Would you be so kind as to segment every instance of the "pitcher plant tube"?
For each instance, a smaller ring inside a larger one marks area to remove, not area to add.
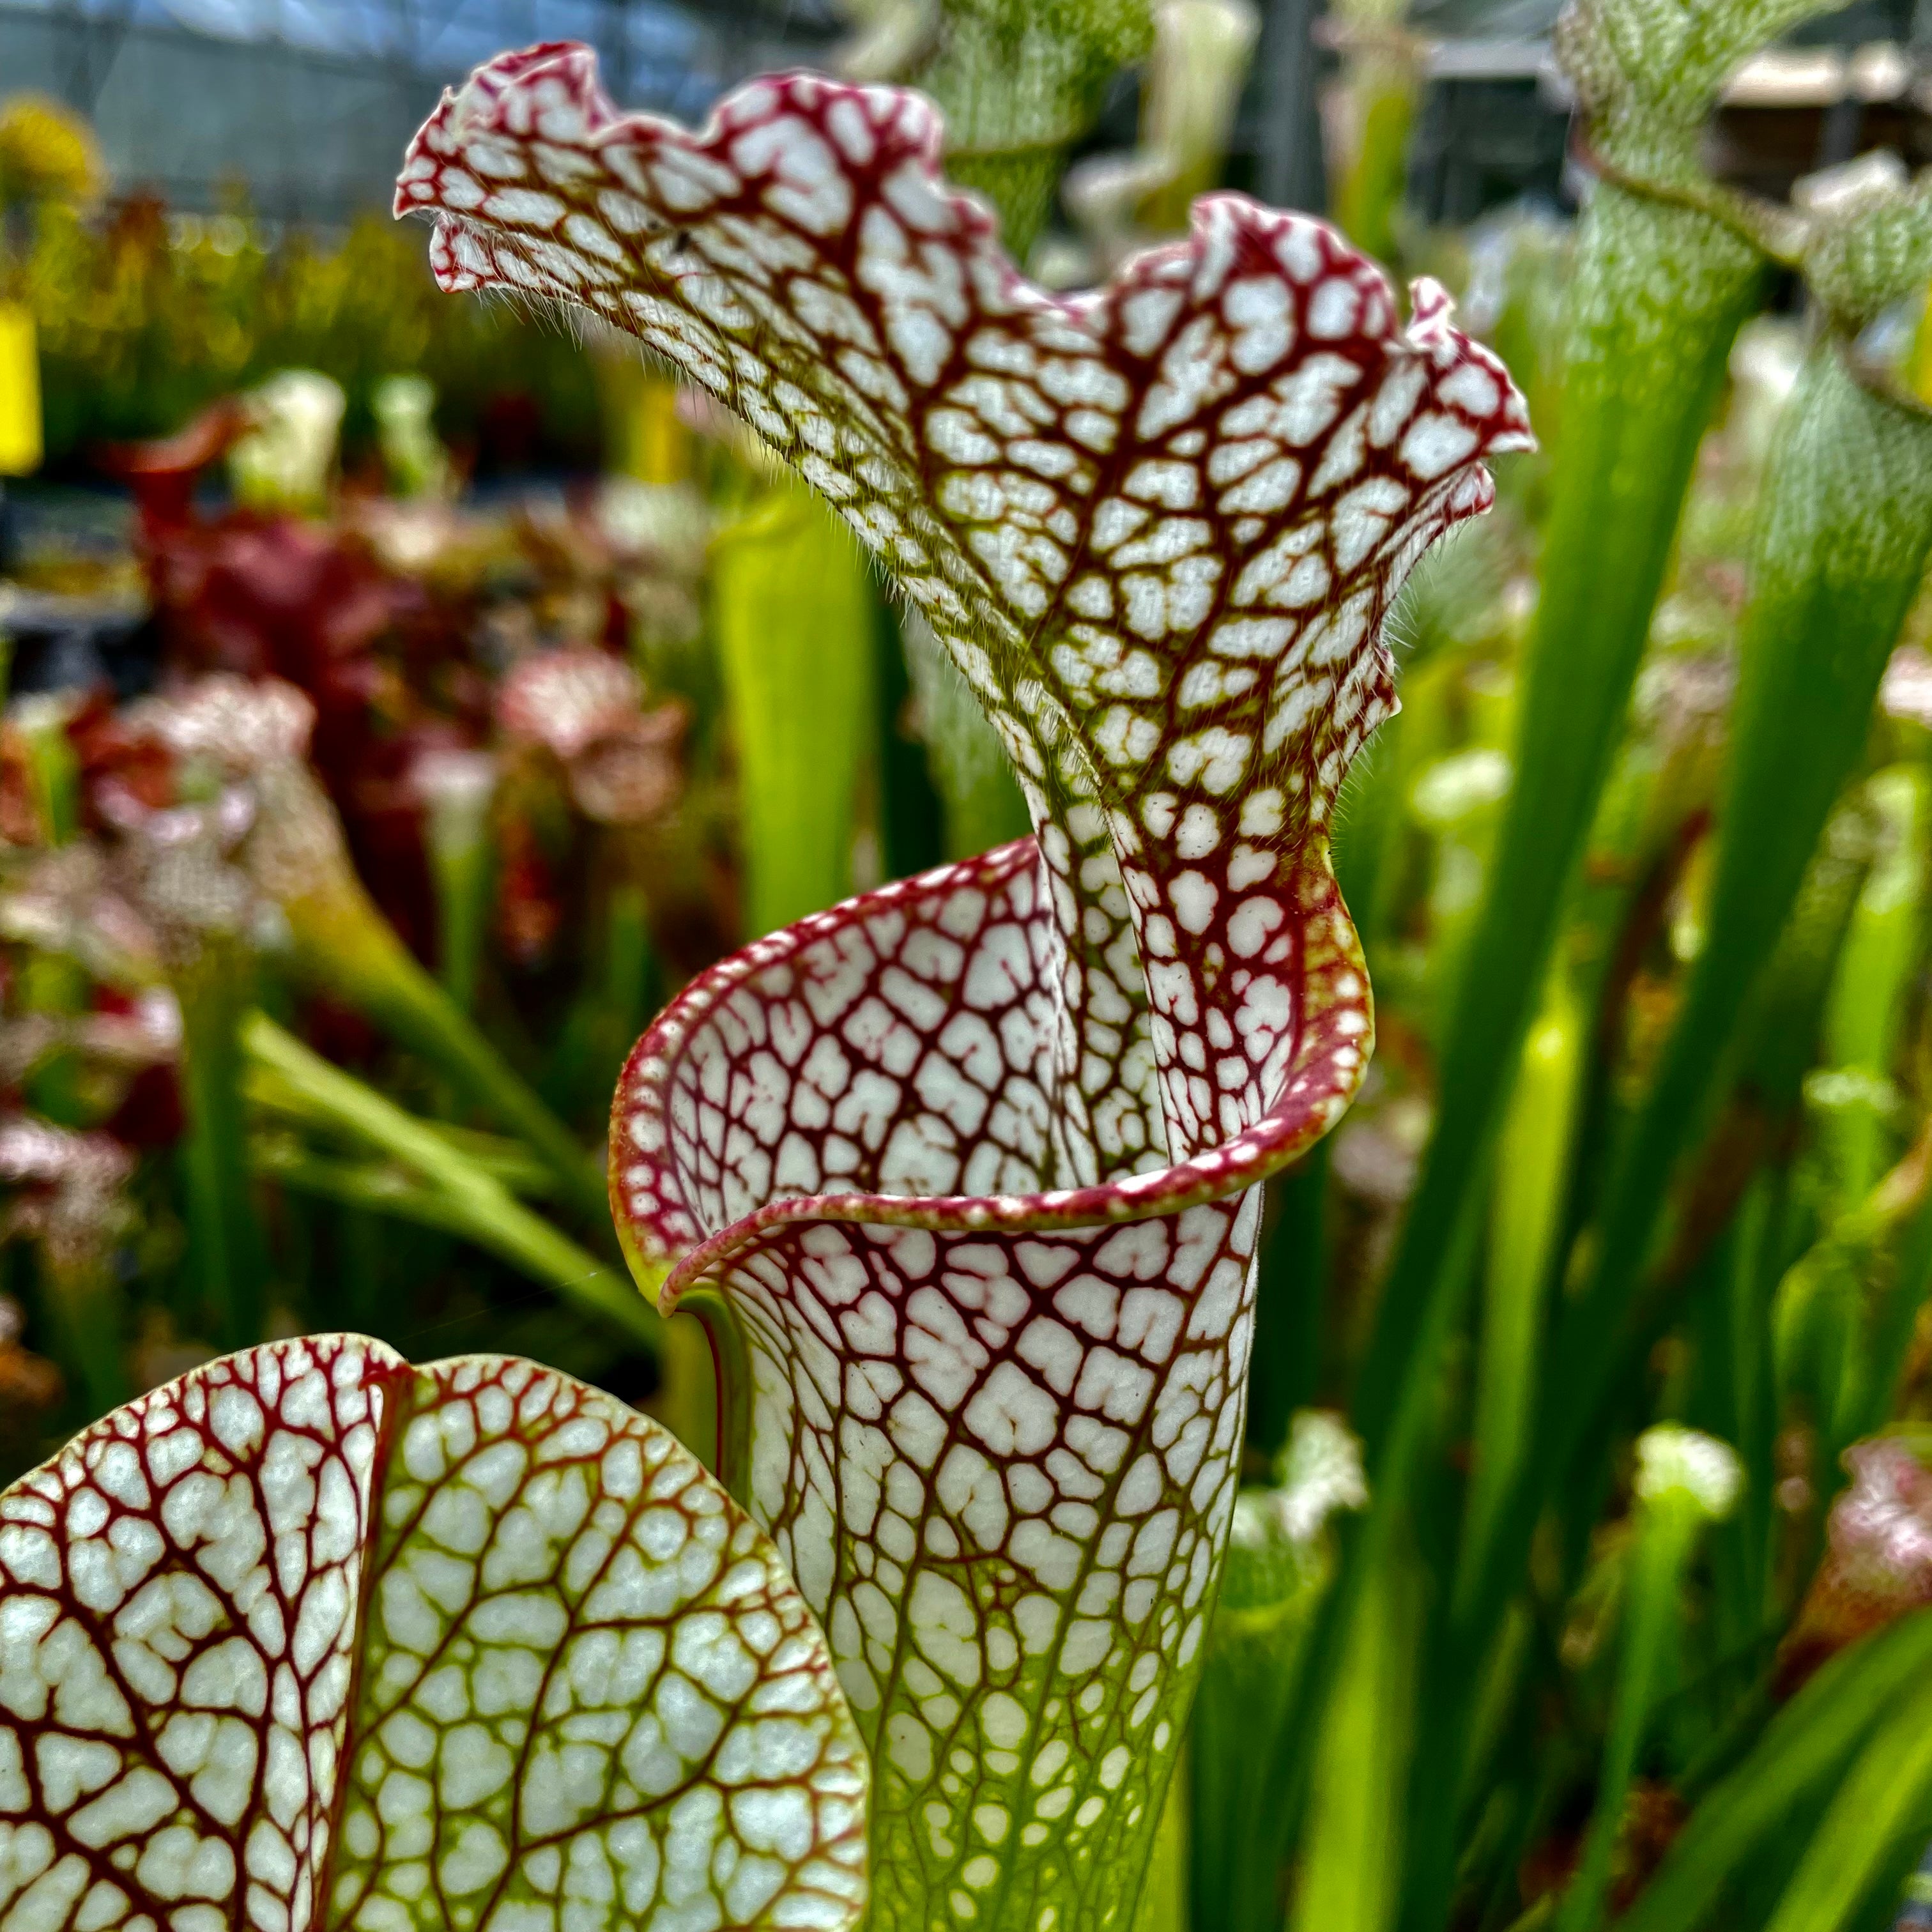
[[[46,1932],[79,1924],[253,1928],[780,1924],[839,1932],[856,1924],[864,1898],[866,1759],[820,1635],[771,1544],[666,1430],[568,1377],[514,1358],[472,1355],[415,1369],[378,1341],[336,1334],[256,1348],[201,1367],[108,1415],[0,1496],[0,1611],[6,1631],[0,1771],[9,1927]]]
[[[992,718],[1026,791],[1036,836],[859,898],[761,940],[694,981],[638,1046],[613,1109],[611,1193],[627,1252],[662,1309],[703,1307],[722,1362],[724,1476],[774,1539],[823,1625],[873,1762],[872,1923],[974,1922],[1052,1932],[1129,1922],[1189,1704],[1237,1487],[1262,1181],[1333,1125],[1360,1082],[1372,1039],[1370,988],[1327,856],[1330,815],[1351,757],[1394,701],[1381,620],[1428,544],[1492,499],[1486,457],[1530,445],[1522,404],[1499,362],[1454,330],[1442,291],[1419,283],[1406,326],[1383,274],[1323,224],[1220,194],[1198,202],[1188,240],[1138,257],[1099,292],[1061,300],[1024,283],[1000,250],[988,214],[938,178],[939,122],[917,95],[793,76],[741,88],[698,136],[610,106],[583,48],[550,45],[501,57],[443,101],[409,152],[397,208],[435,216],[433,261],[443,285],[572,302],[628,330],[741,416],[838,510],[928,624]]]

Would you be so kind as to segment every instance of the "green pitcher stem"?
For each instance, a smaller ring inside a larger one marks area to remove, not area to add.
[[[1357,146],[1336,196],[1336,221],[1356,244],[1385,262],[1394,260],[1398,251],[1394,221],[1406,192],[1408,146],[1414,116],[1418,82],[1409,58],[1391,51],[1373,50],[1355,55],[1349,64],[1348,84],[1358,122]]]
[[[1761,258],[1711,217],[1598,182],[1585,210],[1572,284],[1570,337],[1561,406],[1563,449],[1543,556],[1542,586],[1517,718],[1514,785],[1456,989],[1437,1080],[1442,1106],[1358,1386],[1354,1423],[1368,1447],[1371,1484],[1382,1508],[1399,1504],[1412,1478],[1407,1456],[1420,1453],[1442,1352],[1472,1284],[1484,1172],[1490,1159],[1562,914],[1616,750],[1702,434],[1723,383],[1731,341],[1761,290]],[[1412,1847],[1404,1924],[1414,1932],[1439,1924],[1448,1906],[1454,1854],[1453,1805],[1427,1807]],[[1293,1794],[1324,1694],[1318,1670],[1303,1685],[1274,1778],[1286,1799]],[[1324,1624],[1348,1614],[1354,1582],[1347,1573],[1324,1610]],[[1309,1656],[1332,1657],[1334,1638],[1318,1634]],[[1473,1664],[1462,1676],[1471,1697],[1478,1678]]]
[[[422,1195],[394,1197],[399,1211],[465,1235],[622,1330],[631,1340],[654,1353],[661,1329],[660,1321],[632,1286],[514,1198],[502,1185],[434,1127],[411,1116],[370,1087],[332,1065],[257,1012],[243,1022],[240,1040],[250,1061],[300,1095],[322,1118],[403,1165],[428,1184]],[[385,1205],[384,1188],[367,1174],[296,1157],[278,1164],[287,1179],[364,1205]]]
[[[1738,1458],[1728,1445],[1700,1432],[1666,1423],[1646,1430],[1636,1443],[1634,1532],[1623,1603],[1620,1653],[1594,1805],[1578,1870],[1565,1894],[1557,1921],[1558,1932],[1594,1932],[1604,1916],[1615,1852],[1640,1751],[1663,1690],[1672,1682],[1686,1574],[1706,1531],[1736,1508],[1742,1474]]]
[[[355,1006],[440,1070],[471,1103],[524,1138],[556,1175],[561,1200],[586,1227],[603,1232],[609,1224],[601,1160],[589,1153],[489,1042],[478,1028],[410,952],[358,886],[332,886],[287,902],[284,908],[296,938],[298,959],[317,986]]]
[[[1533,1423],[1545,1292],[1550,1283],[1565,1199],[1585,1053],[1586,1024],[1581,1006],[1559,966],[1539,1019],[1526,1042],[1516,1085],[1502,1132],[1492,1208],[1475,1404],[1474,1463],[1467,1534],[1478,1545],[1487,1542],[1493,1521],[1527,1447]]]
[[[432,851],[437,898],[439,978],[454,1006],[466,1016],[474,1011],[478,970],[482,952],[491,857],[487,843],[478,842]]]
[[[1874,394],[1854,380],[1837,344],[1827,340],[1814,350],[1786,415],[1760,506],[1753,556],[1754,593],[1743,622],[1732,764],[1720,818],[1724,826],[1702,949],[1658,1070],[1606,1196],[1598,1264],[1558,1343],[1578,1374],[1568,1388],[1600,1390],[1614,1373],[1618,1328],[1669,1202],[1678,1160],[1708,1112],[1719,1073],[1798,891],[1832,804],[1862,753],[1880,680],[1932,550],[1932,421]],[[1550,1438],[1566,1461],[1592,1404],[1578,1403],[1552,1423]]]
[[[1865,791],[1885,826],[1885,844],[1854,913],[1834,979],[1826,1018],[1826,1065],[1871,1082],[1870,1096],[1840,1109],[1826,1130],[1834,1148],[1838,1198],[1847,1206],[1858,1202],[1883,1168],[1888,1136],[1880,1100],[1910,997],[1932,863],[1928,856],[1932,825],[1932,786],[1923,770],[1901,764],[1876,774]]]
[[[1624,1628],[1601,1770],[1580,1867],[1564,1899],[1556,1922],[1556,1932],[1594,1932],[1602,1922],[1613,1855],[1639,1754],[1666,1670],[1669,1646],[1679,1622],[1678,1600],[1684,1574],[1703,1526],[1704,1517],[1689,1499],[1673,1496],[1648,1508],[1638,1532],[1625,1600]]]
[[[127,1400],[130,1392],[122,1354],[126,1339],[123,1326],[123,1300],[110,1252],[58,1259],[44,1254],[42,1265],[43,1292],[62,1357],[78,1370],[88,1415],[98,1418]]]
[[[745,880],[743,923],[748,934],[759,937],[848,896],[856,796],[871,706],[872,611],[865,564],[850,533],[802,490],[788,484],[772,489],[718,537],[713,548],[712,610],[739,766]]]
[[[248,1346],[261,1340],[265,1310],[265,1252],[249,1168],[239,1028],[254,998],[254,970],[249,949],[238,938],[211,935],[202,942],[195,958],[173,977],[182,1018],[181,1079],[187,1129],[182,1145],[191,1264],[198,1288],[213,1316],[218,1343],[226,1350]]]

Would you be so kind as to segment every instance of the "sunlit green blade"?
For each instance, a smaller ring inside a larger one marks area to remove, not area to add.
[[[1841,1201],[1848,1206],[1860,1200],[1883,1168],[1888,1139],[1886,1117],[1894,1054],[1912,974],[1926,938],[1924,918],[1932,839],[1932,788],[1924,770],[1907,764],[1890,767],[1870,780],[1867,792],[1884,826],[1882,848],[1848,932],[1826,1018],[1826,1061],[1844,1089],[1827,1129],[1836,1144],[1836,1182]]]
[[[1782,1894],[1766,1932],[1837,1932],[1856,1922],[1855,1915],[1888,1877],[1894,1893],[1903,1870],[1916,1862],[1932,1830],[1932,1679],[1912,1686],[1861,1751],[1822,1815],[1798,1869]]]
[[[801,490],[777,487],[716,539],[713,550],[712,615],[737,754],[746,877],[743,924],[750,936],[762,936],[850,893],[854,808],[862,755],[870,743],[872,602],[860,552],[845,531]]]
[[[1357,1413],[1373,1461],[1394,1423],[1398,1404],[1417,1399],[1451,1316],[1444,1264],[1458,1221],[1478,1211],[1478,1175],[1506,1099],[1562,902],[1607,772],[1660,582],[1694,455],[1722,377],[1731,338],[1756,292],[1757,258],[1712,221],[1599,185],[1586,212],[1573,290],[1571,348],[1562,406],[1565,451],[1545,545],[1542,594],[1520,706],[1514,787],[1448,1028],[1438,1079],[1442,1108],[1390,1279],[1358,1396]]]
[[[244,1064],[290,1112],[298,1107],[309,1120],[401,1165],[405,1174],[426,1184],[427,1198],[413,1216],[406,1198],[394,1203],[399,1213],[463,1234],[625,1335],[632,1344],[655,1356],[662,1342],[662,1323],[632,1286],[578,1246],[544,1217],[523,1205],[501,1181],[443,1132],[398,1107],[386,1096],[329,1063],[257,1011],[246,1016],[238,1034]],[[381,1190],[327,1163],[317,1167],[298,1160],[284,1166],[290,1182],[382,1205]]]
[[[1860,1746],[1932,1671],[1932,1612],[1920,1612],[1838,1655],[1820,1670],[1774,1719],[1750,1754],[1708,1795],[1634,1907],[1618,1922],[1618,1932],[1687,1932],[1710,1922],[1727,1886],[1769,1837],[1819,1816],[1827,1792]]]
[[[1405,1539],[1390,1539],[1356,1598],[1312,1773],[1307,1827],[1300,1848],[1292,1932],[1384,1932],[1401,1910],[1404,1797],[1414,1750],[1416,1679],[1421,1648],[1424,1575]]]
[[[1682,1598],[1686,1571],[1706,1528],[1735,1506],[1741,1472],[1736,1457],[1724,1444],[1676,1425],[1664,1424],[1648,1430],[1638,1442],[1636,1541],[1625,1587],[1618,1668],[1593,1808],[1578,1870],[1570,1880],[1556,1918],[1557,1932],[1592,1932],[1603,1918],[1611,1865],[1639,1756],[1684,1627]]]
[[[1500,1137],[1492,1209],[1475,1400],[1474,1468],[1468,1535],[1481,1547],[1526,1450],[1536,1412],[1535,1395],[1544,1306],[1566,1196],[1584,1053],[1585,1018],[1561,968],[1525,1045],[1517,1082]]]
[[[1724,829],[1704,944],[1660,1066],[1618,1166],[1603,1212],[1601,1249],[1590,1282],[1568,1327],[1571,1360],[1601,1360],[1665,1213],[1676,1162],[1708,1115],[1717,1078],[1797,892],[1832,805],[1863,749],[1880,679],[1932,547],[1932,425],[1859,386],[1834,346],[1814,350],[1790,406],[1772,466],[1754,550],[1754,590],[1744,628],[1731,766],[1720,820]]]

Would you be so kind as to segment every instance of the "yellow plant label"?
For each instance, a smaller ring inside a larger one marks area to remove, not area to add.
[[[23,304],[0,302],[0,476],[28,475],[39,467],[44,453],[41,403],[34,316]]]

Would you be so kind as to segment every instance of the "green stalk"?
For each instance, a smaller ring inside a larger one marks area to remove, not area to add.
[[[625,1057],[640,1034],[648,1017],[646,988],[651,965],[650,909],[644,890],[633,884],[618,884],[608,893],[604,908],[605,934],[596,1038],[608,1078],[600,1083],[600,1100],[604,1088],[614,1084]]]
[[[424,1184],[393,1166],[332,1160],[290,1143],[257,1138],[250,1148],[253,1169],[287,1186],[352,1208],[391,1216],[461,1238],[495,1255],[538,1282],[614,1321],[632,1342],[644,1338],[641,1327],[627,1314],[619,1318],[611,1302],[600,1291],[616,1279],[588,1255],[533,1214],[481,1210],[475,1197]]]
[[[1403,51],[1370,47],[1352,58],[1347,86],[1358,118],[1357,146],[1336,196],[1336,223],[1357,245],[1384,262],[1394,261],[1399,252],[1394,221],[1406,193],[1407,152],[1414,113],[1417,88],[1412,62]]]
[[[662,1324],[633,1287],[514,1198],[504,1186],[433,1127],[395,1106],[382,1095],[323,1060],[258,1011],[244,1021],[239,1039],[251,1070],[262,1069],[322,1120],[412,1172],[423,1185],[401,1194],[416,1218],[460,1232],[619,1329],[633,1342],[655,1354]],[[332,1164],[296,1159],[290,1178],[326,1192],[328,1182],[362,1205],[381,1206],[398,1199],[371,1176]]]
[[[1423,1576],[1414,1550],[1406,1536],[1383,1538],[1376,1561],[1354,1600],[1351,1622],[1312,1767],[1307,1828],[1304,1837],[1296,1898],[1289,1922],[1293,1932],[1381,1932],[1394,1925],[1402,1906],[1403,1796],[1414,1748],[1417,1682],[1423,1651]]]
[[[763,936],[849,894],[854,809],[871,714],[872,607],[864,562],[852,538],[830,514],[794,486],[778,485],[714,542],[712,606],[739,765],[745,877],[743,922],[747,938]]]
[[[610,1211],[601,1156],[591,1156],[496,1050],[475,1023],[409,952],[345,866],[344,874],[281,900],[294,936],[298,961],[318,987],[357,1008],[404,1045],[424,1056],[478,1109],[521,1137],[556,1176],[560,1199],[588,1228],[608,1229]]]
[[[1881,1291],[1869,1317],[1860,1380],[1842,1393],[1839,1438],[1844,1444],[1879,1430],[1892,1414],[1919,1312],[1932,1294],[1932,1127],[1928,1129],[1906,1158],[1877,1186],[1868,1205],[1892,1220],[1888,1256],[1877,1272]]]
[[[604,1111],[626,1054],[642,1032],[646,1017],[646,991],[651,968],[650,922],[646,895],[639,886],[620,881],[604,892],[600,924],[585,980],[568,1015],[545,1084],[551,1096],[575,1118],[580,1106]]]
[[[439,977],[453,1003],[465,1015],[474,1011],[476,982],[488,920],[493,857],[489,836],[489,812],[496,780],[495,764],[486,754],[459,752],[442,754],[421,761],[416,782],[425,800],[426,844],[437,898]]]
[[[1480,909],[1482,884],[1494,842],[1499,799],[1506,795],[1510,778],[1507,761],[1493,747],[1477,746],[1431,763],[1419,774],[1409,795],[1412,816],[1433,836],[1432,868],[1428,894],[1430,942],[1425,971],[1426,1001],[1432,1036],[1440,1054],[1443,1030],[1454,1011],[1457,985],[1464,966],[1468,935]]]
[[[1557,971],[1542,1015],[1525,1044],[1517,1083],[1500,1136],[1492,1199],[1476,1391],[1473,1478],[1465,1534],[1478,1547],[1485,1543],[1527,1448],[1533,1424],[1545,1293],[1551,1279],[1565,1199],[1584,1058],[1586,1024],[1567,975]]]
[[[1919,1611],[1844,1649],[1826,1662],[1768,1724],[1750,1755],[1706,1795],[1640,1898],[1618,1924],[1618,1932],[1688,1932],[1710,1922],[1729,1886],[1745,1873],[1774,1838],[1802,1831],[1824,1816],[1827,1798],[1869,1738],[1924,1684],[1932,1662],[1932,1612]]]
[[[78,826],[79,764],[66,729],[74,706],[67,694],[50,694],[22,697],[12,707],[12,717],[26,750],[28,772],[37,814],[50,845],[64,845],[74,837]]]
[[[523,1138],[557,1177],[560,1198],[585,1226],[608,1240],[609,1208],[602,1151],[592,1157],[502,1057],[451,994],[417,962],[375,906],[354,870],[336,818],[310,770],[296,758],[281,754],[257,760],[251,772],[256,814],[242,856],[258,889],[278,905],[288,922],[296,965],[319,988],[356,1008],[401,1043],[424,1057],[470,1104]]]
[[[1712,1424],[1739,1452],[1744,1472],[1742,1504],[1713,1538],[1712,1563],[1719,1649],[1726,1655],[1747,1655],[1762,1640],[1771,1612],[1771,1558],[1777,1524],[1775,1457],[1778,1420],[1773,1387],[1770,1310],[1781,1270],[1788,1199],[1779,1176],[1761,1170],[1747,1191],[1722,1259],[1720,1304],[1713,1312],[1709,1346],[1723,1360],[1712,1364],[1707,1379],[1713,1388]]]
[[[1882,1426],[1887,1418],[1932,1264],[1932,1121],[1928,1121],[1913,1148],[1853,1210],[1841,1215],[1790,1270],[1779,1286],[1776,1301],[1783,1381],[1800,1387],[1809,1400],[1818,1436],[1816,1458],[1821,1509],[1842,1480],[1840,1455],[1857,1438]]]
[[[1756,1161],[1772,1153],[1786,1131],[1839,944],[1865,868],[1862,813],[1826,840],[1808,873],[1798,916],[1786,923],[1780,944],[1763,945],[1772,961],[1750,1012],[1754,1034],[1741,1060],[1738,1100],[1714,1134],[1684,1194],[1685,1210],[1673,1249],[1653,1261],[1648,1232],[1637,1253],[1637,1266],[1616,1300],[1576,1298],[1566,1304],[1549,1351],[1551,1366],[1542,1386],[1536,1444],[1506,1504],[1492,1514],[1486,1539],[1465,1544],[1456,1592],[1456,1654],[1465,1664],[1485,1654],[1494,1625],[1520,1582],[1544,1499],[1560,1496],[1579,1551],[1581,1530],[1594,1516],[1601,1456],[1579,1452],[1604,1442],[1610,1403],[1692,1278],[1696,1256],[1730,1218]],[[1452,1822],[1430,1804],[1436,1875],[1444,1873],[1453,1856]],[[1445,1736],[1455,1736],[1459,1721],[1452,1694],[1443,1720]],[[1756,827],[1749,806],[1731,822]],[[1706,955],[1720,941],[1714,916]],[[1649,1216],[1655,1204],[1637,1199],[1635,1210]],[[1720,1012],[1712,1024],[1730,1028],[1730,1016]],[[1420,1880],[1415,1892],[1430,1896],[1429,1882]],[[1603,1280],[1600,1247],[1594,1281]]]
[[[1238,1498],[1220,1595],[1208,1628],[1202,1672],[1194,1706],[1185,1774],[1190,1793],[1190,1886],[1192,1923],[1204,1932],[1219,1932],[1237,1922],[1240,1878],[1266,1844],[1264,1786],[1254,1774],[1256,1760],[1286,1717],[1296,1661],[1334,1570],[1334,1538],[1328,1521],[1335,1510],[1360,1508],[1365,1500],[1356,1447],[1332,1415],[1304,1410],[1294,1417],[1280,1461],[1282,1486],[1274,1490],[1244,1490]],[[1282,1920],[1276,1867],[1268,1868],[1259,1922],[1279,1929]]]
[[[1375,1466],[1403,1407],[1424,1394],[1456,1313],[1445,1257],[1458,1250],[1457,1228],[1477,1210],[1475,1186],[1504,1107],[1559,916],[1613,754],[1699,441],[1722,380],[1730,341],[1759,287],[1760,257],[1712,219],[1599,182],[1586,212],[1573,289],[1571,341],[1562,403],[1565,448],[1545,546],[1542,594],[1526,669],[1514,759],[1516,778],[1456,990],[1439,1075],[1441,1112],[1388,1282],[1358,1395],[1356,1415]]]
[[[1718,220],[1604,181],[1594,187],[1582,224],[1570,290],[1570,335],[1560,406],[1564,458],[1554,480],[1538,611],[1523,670],[1514,757],[1515,782],[1458,980],[1438,1071],[1439,1112],[1356,1391],[1354,1418],[1368,1447],[1371,1484],[1382,1506],[1400,1508],[1412,1479],[1408,1456],[1430,1439],[1424,1421],[1446,1343],[1458,1324],[1480,1228],[1485,1174],[1558,927],[1610,771],[1701,436],[1723,382],[1731,341],[1761,286],[1761,257]],[[1403,1924],[1412,1932],[1439,1925],[1448,1910],[1456,1856],[1454,1780],[1417,1790]],[[1490,1643],[1475,1633],[1460,1674],[1420,1744],[1418,1764],[1429,1765],[1466,1726],[1463,1712]],[[1312,1720],[1293,1724],[1274,1780],[1288,1810]],[[1312,1713],[1321,1696],[1318,1676],[1300,1693],[1300,1708]],[[1353,1583],[1346,1576],[1328,1612],[1339,1619]]]
[[[482,950],[482,923],[477,910],[487,894],[490,856],[486,847],[481,846],[447,862],[438,854],[435,868],[438,892],[439,978],[458,1009],[467,1015],[474,1011],[477,970]]]
[[[1776,1526],[1774,1452],[1778,1423],[1770,1314],[1777,1288],[1790,1262],[1804,1204],[1792,1184],[1793,1154],[1802,1114],[1802,1090],[1846,929],[1870,868],[1873,841],[1870,813],[1856,801],[1834,814],[1758,992],[1730,1100],[1700,1156],[1676,1248],[1693,1250],[1729,1222],[1737,1256],[1725,1322],[1732,1368],[1728,1404],[1707,1417],[1744,1455],[1749,1478],[1742,1508],[1718,1531],[1715,1562],[1721,1611],[1742,1645],[1761,1643],[1770,1610],[1770,1561]],[[1515,1588],[1549,1480],[1538,1452],[1515,1486],[1485,1570],[1468,1553],[1456,1597],[1464,1643],[1476,1646]],[[1687,1282],[1701,1276],[1710,1294],[1724,1292],[1721,1256],[1694,1269],[1684,1252],[1673,1251],[1651,1273],[1640,1294],[1640,1320],[1608,1385],[1617,1388],[1682,1299]],[[1594,1474],[1584,1461],[1564,1478],[1563,1502],[1581,1525],[1589,1519]],[[1600,1404],[1595,1419],[1574,1425],[1586,1438],[1603,1430],[1605,1412]],[[1590,1400],[1586,1390],[1572,1390],[1573,1401]]]
[[[1826,1059],[1833,1071],[1863,1075],[1874,1092],[1882,1092],[1891,1069],[1904,1004],[1922,940],[1928,870],[1927,844],[1932,828],[1932,790],[1922,770],[1904,764],[1877,774],[1867,790],[1887,830],[1885,847],[1865,885],[1845,941],[1826,1016]],[[1888,1128],[1880,1107],[1861,1096],[1838,1111],[1828,1128],[1834,1142],[1840,1199],[1850,1204],[1862,1198],[1883,1167]]]
[[[1932,1681],[1913,1687],[1868,1743],[1838,1787],[1796,1870],[1787,1884],[1766,1932],[1840,1932],[1860,1922],[1861,1909],[1875,1901],[1891,1910],[1905,1871],[1916,1860],[1932,1828]]]
[[[1742,631],[1731,765],[1720,821],[1724,828],[1707,918],[1707,937],[1643,1109],[1615,1168],[1600,1220],[1601,1244],[1592,1280],[1565,1325],[1564,1358],[1586,1387],[1606,1359],[1664,1217],[1677,1163],[1708,1117],[1711,1098],[1763,966],[1789,914],[1832,806],[1864,748],[1879,681],[1932,548],[1932,422],[1877,397],[1853,379],[1835,342],[1815,349],[1793,394],[1770,465],[1754,546],[1754,588]]]
[[[1624,1612],[1625,1622],[1604,1757],[1581,1865],[1562,1902],[1556,1932],[1593,1932],[1601,1922],[1613,1855],[1632,1779],[1680,1629],[1682,1592],[1688,1570],[1706,1526],[1729,1513],[1736,1500],[1740,1472],[1730,1450],[1710,1437],[1666,1424],[1649,1430],[1639,1442],[1639,1522]]]
[[[224,1350],[246,1347],[261,1340],[265,1312],[266,1252],[253,1194],[242,1076],[244,1060],[239,1034],[254,992],[252,958],[244,942],[232,936],[208,934],[173,980],[183,1020],[180,1076],[187,1130],[182,1144],[190,1268],[199,1292],[214,1318],[215,1339]]]
[[[418,1123],[514,1195],[542,1198],[550,1189],[553,1179],[548,1168],[533,1158],[520,1141],[428,1118],[418,1118]],[[247,1097],[256,1112],[284,1126],[326,1132],[336,1132],[340,1124],[336,1114],[326,1107],[319,1107],[306,1093],[276,1078],[258,1064],[250,1070],[246,1081]]]

